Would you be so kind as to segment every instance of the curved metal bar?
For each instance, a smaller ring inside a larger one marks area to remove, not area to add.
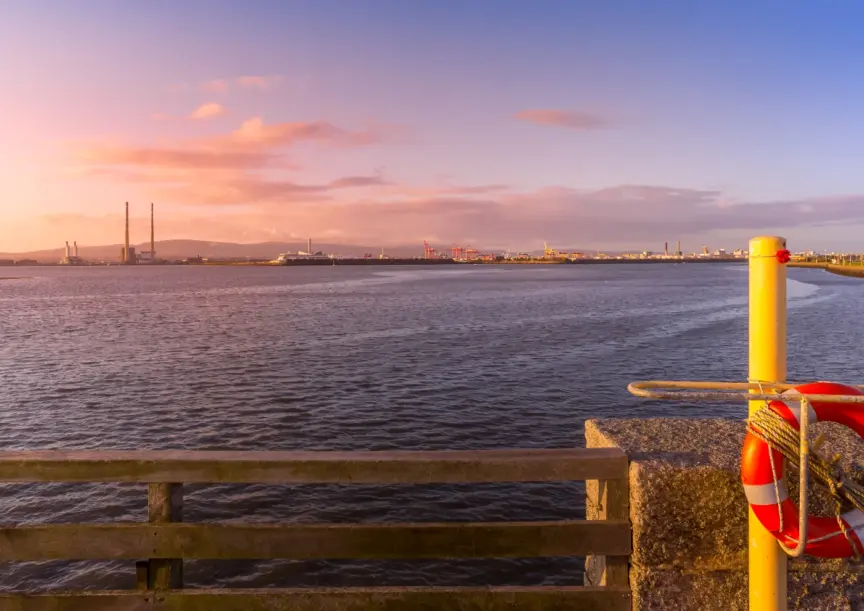
[[[796,546],[792,549],[780,542],[781,549],[791,557],[799,557],[803,555],[807,545],[809,510],[807,492],[809,484],[809,462],[810,444],[808,435],[810,406],[811,402],[828,402],[858,404],[864,404],[864,396],[854,395],[839,395],[805,394],[795,391],[795,387],[804,383],[735,382],[660,381],[641,381],[628,384],[628,391],[633,395],[645,398],[663,400],[726,401],[730,399],[742,399],[752,401],[768,401],[775,400],[788,401],[796,399],[801,403],[799,431],[800,438],[799,491],[799,534]],[[864,385],[849,385],[853,387],[864,391]],[[771,394],[766,389],[776,391]]]
[[[810,446],[808,438],[809,416],[810,405],[807,396],[802,396],[800,400],[801,404],[800,425],[800,441],[799,490],[799,533],[796,548],[789,548],[782,541],[778,541],[781,548],[789,557],[799,557],[803,555],[807,544],[808,530],[808,495],[807,497],[809,470],[809,454]],[[782,510],[778,504],[778,510]]]
[[[662,381],[639,381],[628,384],[628,391],[632,394],[643,398],[663,400],[726,401],[731,399],[760,400],[780,400],[785,401],[799,399],[803,395],[796,391],[780,395],[787,391],[794,391],[795,387],[801,384],[758,382],[739,383],[735,382]],[[806,394],[807,399],[811,402],[857,403],[864,404],[864,395],[840,395]],[[770,393],[762,392],[767,388],[778,392]],[[864,391],[864,386],[850,386]]]

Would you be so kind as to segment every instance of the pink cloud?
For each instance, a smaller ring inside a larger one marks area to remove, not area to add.
[[[228,169],[245,168],[256,169],[265,166],[272,160],[276,159],[276,155],[263,151],[211,150],[204,149],[132,147],[96,147],[88,149],[81,154],[82,159],[93,166],[135,166],[141,168],[187,169]]]
[[[258,146],[270,148],[279,148],[290,147],[304,141],[316,142],[326,146],[348,147],[375,144],[383,141],[385,134],[374,130],[352,131],[341,128],[325,121],[281,123],[266,125],[260,117],[255,117],[244,122],[239,129],[230,134],[228,141],[232,143],[247,146]]]
[[[854,224],[864,222],[864,195],[792,201],[718,205],[719,192],[659,186],[624,185],[594,190],[555,187],[501,196],[397,198],[391,201],[363,200],[348,185],[379,181],[381,177],[348,177],[317,185],[305,185],[283,181],[246,182],[248,177],[223,175],[217,183],[196,182],[200,194],[212,198],[205,203],[236,201],[238,195],[262,198],[241,209],[179,208],[173,206],[190,193],[180,190],[173,192],[177,199],[157,199],[159,239],[182,238],[235,241],[290,240],[299,236],[330,236],[339,243],[395,245],[421,244],[423,239],[435,239],[438,247],[458,243],[490,248],[539,246],[545,240],[557,248],[601,246],[604,250],[635,243],[645,245],[714,231],[771,232],[785,233],[788,228],[829,226],[838,223]],[[27,220],[28,226],[10,227],[10,235],[50,235],[59,244],[71,233],[83,244],[115,243],[123,222],[119,212],[109,217],[71,216],[53,220],[55,229]],[[135,235],[147,235],[146,218],[133,219]],[[685,249],[696,248],[692,241]]]
[[[270,75],[268,76],[256,75],[238,77],[235,82],[240,88],[251,88],[265,90],[272,88],[282,81],[282,77],[278,75]]]
[[[385,184],[381,176],[353,176],[336,179],[324,184],[301,184],[291,181],[264,179],[251,173],[240,173],[229,176],[212,174],[192,177],[179,186],[160,189],[154,192],[157,199],[192,205],[215,206],[259,205],[268,203],[282,205],[298,202],[303,203],[332,200],[334,191],[365,188]]]
[[[230,84],[228,80],[222,79],[212,79],[202,84],[201,87],[203,90],[214,93],[223,93],[229,90]]]
[[[330,182],[329,185],[330,188],[345,188],[360,187],[379,186],[387,184],[381,176],[351,176],[338,179]]]
[[[315,143],[322,146],[341,147],[365,146],[386,141],[389,133],[372,129],[356,131],[341,128],[325,121],[266,124],[259,117],[247,121],[238,129],[225,135],[191,141],[181,141],[171,145],[157,147],[132,145],[91,146],[79,152],[79,158],[91,167],[132,166],[141,168],[186,169],[234,169],[257,170],[268,168],[297,169],[294,164],[285,161],[281,151],[305,142]],[[201,116],[216,116],[216,108],[199,109]]]
[[[514,118],[524,121],[541,125],[562,127],[577,130],[591,130],[609,127],[609,123],[601,116],[580,111],[544,109],[522,110],[515,114]]]
[[[228,78],[214,78],[197,85],[183,84],[174,86],[170,89],[177,91],[184,91],[197,88],[210,93],[226,93],[233,89],[256,89],[262,91],[270,90],[280,84],[285,79],[280,75],[243,75],[243,76]]]
[[[225,108],[221,105],[214,102],[203,104],[191,113],[190,118],[194,120],[209,120],[226,114]]]

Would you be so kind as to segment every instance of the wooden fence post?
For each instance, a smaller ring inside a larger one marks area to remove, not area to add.
[[[183,489],[182,484],[172,483],[158,483],[148,485],[148,521],[152,524],[163,524],[173,522],[182,522],[183,496]],[[183,588],[182,559],[149,559],[149,565],[147,579],[149,589],[178,589]]]
[[[614,480],[598,480],[586,482],[587,518],[597,520],[629,520],[629,484],[628,479],[618,479]],[[588,560],[585,573],[586,585],[618,587],[629,587],[629,556],[608,556],[592,555]]]
[[[601,490],[600,500],[601,504],[600,511],[601,519],[608,520],[629,520],[629,483],[627,478],[618,480],[607,480],[600,482]],[[615,587],[629,587],[629,556],[605,556],[605,569],[600,585]]]

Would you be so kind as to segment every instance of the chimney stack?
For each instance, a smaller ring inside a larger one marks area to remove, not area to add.
[[[65,246],[65,255],[67,259],[70,257],[70,247],[68,241],[66,241]]]
[[[664,242],[664,255],[667,256],[668,256],[668,241],[666,242]]]
[[[307,250],[308,254],[312,254],[312,240],[310,237],[308,240],[308,245]]]
[[[77,258],[79,255],[78,247],[77,245],[77,241],[75,241],[74,244],[74,256]]]
[[[156,254],[155,251],[155,220],[154,205],[151,201],[151,245],[150,252],[151,263],[155,261]]]
[[[125,235],[124,262],[126,265],[131,263],[129,255],[130,242],[129,223],[129,204],[130,203],[126,202],[125,207]]]

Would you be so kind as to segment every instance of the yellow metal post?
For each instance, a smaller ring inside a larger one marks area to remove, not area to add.
[[[786,267],[777,257],[777,253],[786,249],[786,239],[774,236],[764,236],[751,239],[749,247],[749,376],[752,381],[773,382],[786,382],[786,342],[787,338]],[[787,607],[787,559],[778,542],[759,522],[751,509],[749,515],[749,611],[785,611]],[[763,401],[750,401],[749,406],[750,415],[765,405]]]

